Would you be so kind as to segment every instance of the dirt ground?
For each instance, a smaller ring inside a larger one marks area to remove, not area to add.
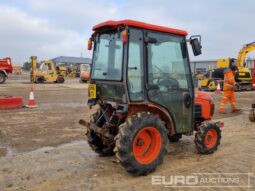
[[[170,152],[164,159],[164,163],[158,167],[156,171],[147,176],[135,177],[129,174],[116,162],[115,157],[100,157],[91,150],[86,142],[85,135],[86,129],[78,124],[79,118],[88,120],[90,115],[93,111],[86,106],[87,96],[87,84],[80,84],[77,79],[68,79],[65,84],[34,84],[36,102],[39,107],[32,109],[24,108],[16,110],[0,110],[0,190],[96,190],[170,190],[174,189],[160,185],[152,185],[152,179],[156,176],[188,176],[194,173],[252,173],[250,181],[250,187],[227,187],[223,190],[255,190],[255,124],[248,121],[248,113],[251,103],[255,98],[255,91],[249,92],[236,92],[238,106],[243,109],[240,113],[229,113],[224,115],[216,113],[213,120],[221,120],[226,124],[222,131],[222,140],[218,151],[210,155],[200,155],[196,153],[193,142],[194,137],[185,137],[178,142],[169,144]],[[7,83],[0,85],[0,96],[22,96],[27,104],[30,85],[27,75],[11,76]],[[204,188],[181,188],[175,187],[175,190],[220,190],[216,187]],[[214,94],[216,109],[219,104],[220,97]]]

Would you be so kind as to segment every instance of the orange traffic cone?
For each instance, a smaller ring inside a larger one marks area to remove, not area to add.
[[[28,105],[25,106],[29,108],[33,108],[37,107],[34,96],[34,92],[32,86],[31,88],[29,98],[29,99]]]
[[[217,94],[221,94],[221,91],[220,84],[221,83],[217,82],[217,87],[216,92]]]

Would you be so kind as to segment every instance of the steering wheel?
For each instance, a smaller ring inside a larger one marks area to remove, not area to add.
[[[159,78],[157,84],[157,85],[161,88],[159,89],[164,88],[165,91],[174,91],[179,90],[179,83],[176,79],[166,76],[162,77],[164,78]]]

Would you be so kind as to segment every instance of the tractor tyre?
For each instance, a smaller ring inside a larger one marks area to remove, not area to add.
[[[217,150],[218,146],[220,145],[221,135],[221,130],[219,126],[215,123],[207,123],[209,124],[204,124],[199,127],[198,126],[198,130],[195,135],[195,140],[194,140],[198,153],[203,154],[208,154],[212,153]]]
[[[0,72],[0,84],[1,84],[5,83],[6,79],[6,77],[4,73],[2,72]]]
[[[168,137],[170,142],[177,142],[182,138],[182,134],[176,134],[172,136],[170,136]]]
[[[251,110],[250,108],[249,117],[249,118],[251,122],[255,122],[255,110],[253,107]]]
[[[168,135],[168,131],[165,126],[163,122],[156,116],[152,114],[144,113],[144,112],[127,118],[126,122],[119,126],[119,132],[115,138],[116,144],[114,151],[116,156],[118,160],[121,164],[126,170],[128,172],[136,176],[146,175],[155,170],[158,165],[162,163],[164,155],[168,153],[168,149],[169,143],[167,135]]]
[[[64,83],[65,80],[63,76],[58,76],[57,79],[57,83]]]
[[[103,142],[102,138],[96,134],[93,130],[89,129],[88,130],[86,134],[87,138],[87,140],[89,145],[92,149],[94,151],[100,155],[101,156],[109,156],[114,155],[113,148],[109,148],[109,146],[105,145]],[[96,123],[97,121],[97,125],[100,127],[102,127],[105,122],[104,118],[100,119],[100,121],[98,121],[101,115],[100,108],[97,112],[92,115],[90,120],[90,124]]]

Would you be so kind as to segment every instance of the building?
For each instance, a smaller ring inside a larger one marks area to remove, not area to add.
[[[70,57],[64,56],[60,56],[52,59],[51,60],[56,63],[57,66],[65,66],[74,67],[81,64],[91,64],[92,60],[90,58],[80,57]]]
[[[192,73],[196,74],[199,73],[205,74],[208,70],[208,69],[212,69],[216,67],[217,60],[204,60],[200,61],[192,61],[190,62],[191,66],[191,69]]]
[[[199,73],[205,74],[209,69],[214,69],[216,66],[217,60],[202,60],[200,61],[191,61],[191,69],[192,73],[196,74]],[[247,58],[245,62],[246,62],[246,67],[251,68],[249,69],[253,70],[254,64],[254,59]]]

